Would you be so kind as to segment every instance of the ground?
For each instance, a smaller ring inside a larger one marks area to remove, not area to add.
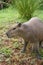
[[[27,46],[27,50],[26,53],[21,53],[21,50],[24,44],[24,42],[21,38],[17,39],[12,38],[10,39],[6,36],[6,32],[11,28],[11,26],[15,24],[16,20],[19,21],[21,20],[18,19],[19,15],[18,12],[15,10],[11,8],[13,7],[3,10],[0,11],[0,65],[43,65],[43,58],[42,59],[42,60],[37,59],[35,56],[36,55],[31,53],[31,48],[32,44],[30,44]],[[37,11],[36,10],[37,14],[36,13],[33,15],[37,16],[36,15],[40,18],[43,19],[43,11],[41,10],[42,11]],[[43,49],[41,54],[42,56],[43,57]],[[40,15],[39,16],[39,14],[40,14]],[[24,20],[23,19],[23,21],[24,21]]]
[[[36,55],[31,54],[31,48],[30,50],[31,46],[32,45],[28,45],[26,53],[21,53],[21,50],[24,44],[24,42],[21,38],[17,39],[12,38],[12,39],[7,38],[6,33],[9,28],[11,28],[11,27],[14,23],[13,21],[12,24],[11,22],[9,26],[9,23],[6,23],[6,26],[0,26],[0,65],[41,65],[42,64],[43,65],[43,59],[41,60],[38,59],[34,56]]]

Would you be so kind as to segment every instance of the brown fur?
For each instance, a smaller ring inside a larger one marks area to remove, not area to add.
[[[15,28],[10,29],[7,33],[7,35],[9,38],[19,36],[23,38],[26,43],[28,43],[30,40],[31,43],[35,43],[34,46],[35,44],[36,48],[38,48],[37,45],[38,42],[43,41],[43,24],[42,20],[38,19],[40,18],[34,17],[32,18],[28,21],[24,23],[20,23],[15,26],[13,27]],[[25,46],[26,46],[26,45],[25,44]]]

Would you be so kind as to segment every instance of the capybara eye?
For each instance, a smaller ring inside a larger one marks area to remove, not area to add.
[[[14,31],[16,28],[13,28]]]

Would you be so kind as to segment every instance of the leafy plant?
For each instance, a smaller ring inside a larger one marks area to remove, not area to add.
[[[15,48],[19,48],[19,44],[20,43],[16,42],[14,43],[13,44],[14,49]]]
[[[10,49],[6,47],[2,47],[4,48],[0,49],[0,53],[4,54],[7,58],[8,57],[11,55],[11,49]]]
[[[40,49],[40,53],[42,58],[43,58],[43,49]]]
[[[18,11],[20,14],[22,18],[26,18],[27,20],[31,18],[32,17],[34,12],[40,7],[41,3],[40,4],[41,0],[13,0],[15,1],[15,5],[18,10]]]

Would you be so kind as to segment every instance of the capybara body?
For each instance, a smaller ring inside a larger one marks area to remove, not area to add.
[[[38,52],[39,48],[39,42],[43,41],[43,24],[42,19],[41,21],[38,17],[34,17],[32,18],[28,21],[24,23],[19,23],[15,26],[13,26],[15,27],[11,29],[6,33],[9,38],[15,37],[19,36],[23,38],[25,43],[24,44],[23,53],[26,49],[26,47],[29,41],[31,42],[29,43],[34,43],[34,48],[35,52],[39,53]]]

